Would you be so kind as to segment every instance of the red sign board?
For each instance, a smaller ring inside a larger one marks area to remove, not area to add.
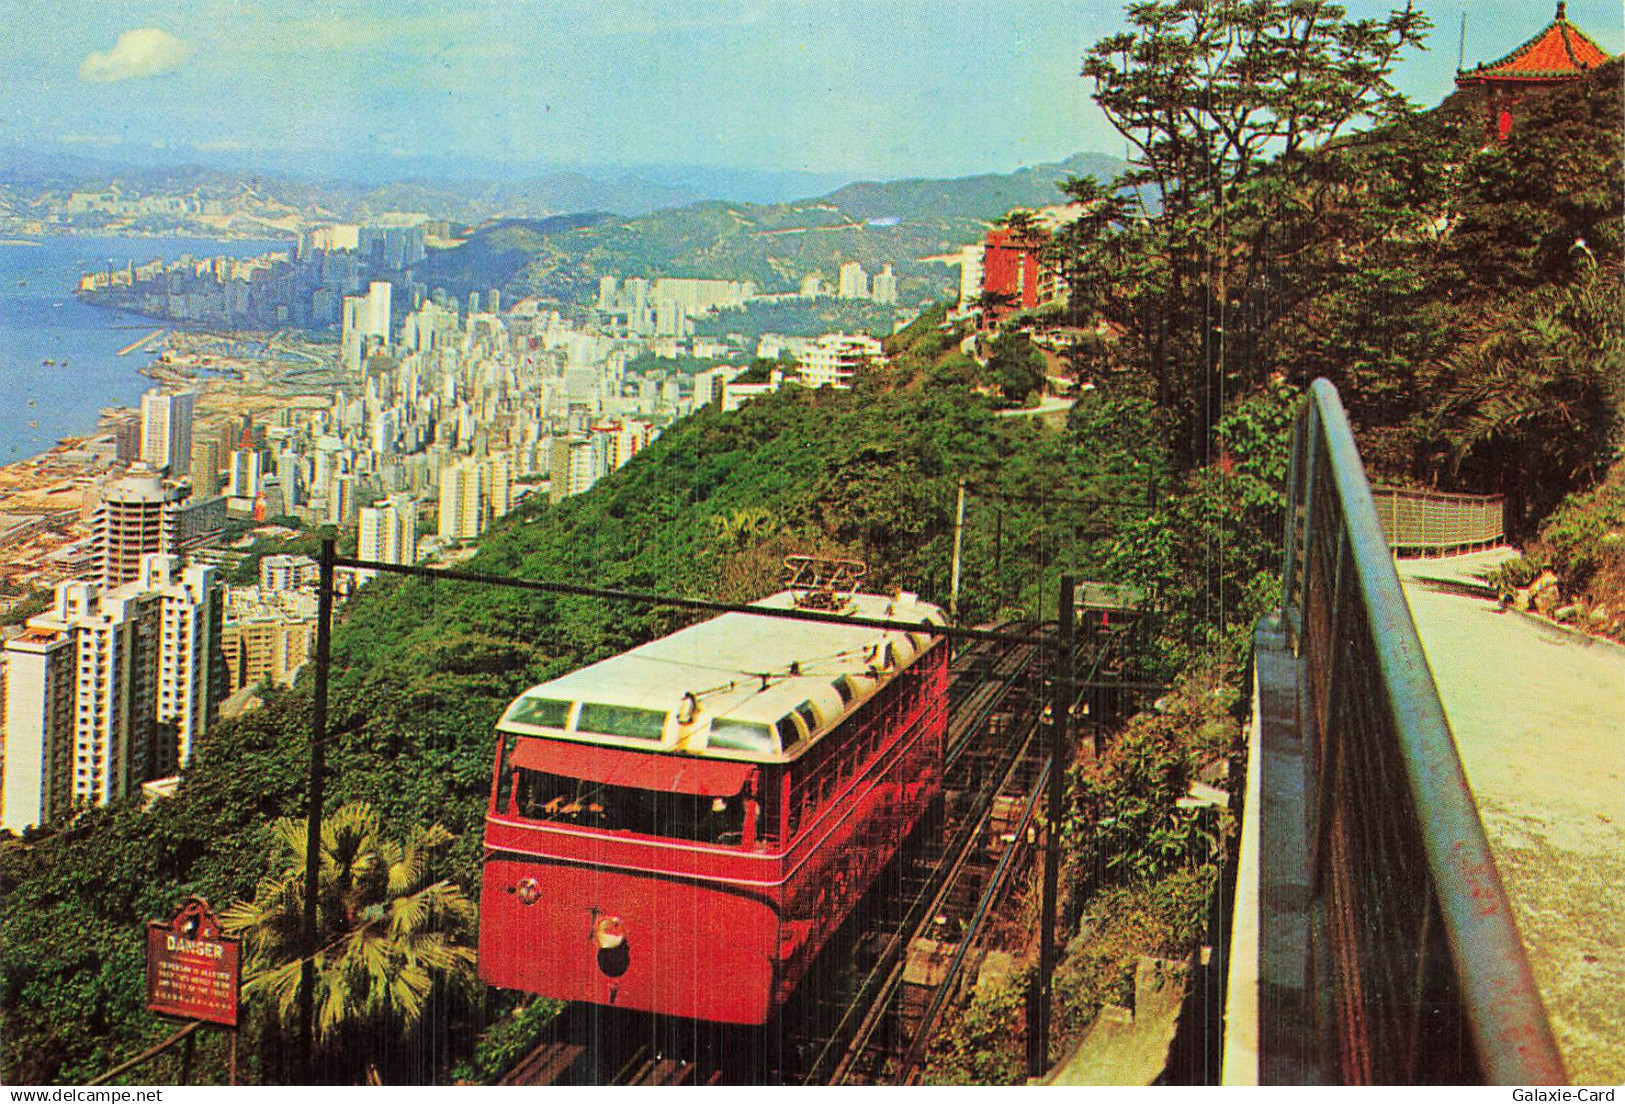
[[[238,939],[221,935],[218,920],[199,897],[188,900],[169,922],[151,921],[147,928],[147,1008],[154,1013],[236,1027],[240,976],[240,945]]]

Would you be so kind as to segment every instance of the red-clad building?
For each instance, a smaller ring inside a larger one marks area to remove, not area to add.
[[[1537,35],[1498,61],[1458,72],[1457,86],[1466,89],[1477,89],[1483,91],[1486,111],[1486,130],[1489,136],[1505,141],[1511,133],[1515,108],[1531,90],[1543,89],[1580,79],[1589,71],[1610,60],[1610,56],[1588,36],[1567,20],[1565,2],[1557,2],[1554,20]]]
[[[1060,294],[1059,274],[1041,256],[1050,234],[1045,230],[1035,227],[1028,229],[999,228],[989,231],[985,240],[983,257],[982,290],[986,298],[1002,297],[1004,301],[986,308],[984,321],[991,326],[1013,311],[1030,309],[1054,301]]]

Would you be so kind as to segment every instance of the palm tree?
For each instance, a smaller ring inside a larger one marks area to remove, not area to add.
[[[1550,292],[1538,293],[1484,320],[1461,348],[1443,362],[1448,383],[1433,420],[1451,449],[1452,468],[1477,477],[1510,497],[1515,529],[1541,519],[1565,493],[1591,477],[1609,462],[1611,439],[1625,422],[1625,343],[1617,324],[1621,303],[1617,269],[1601,278],[1588,266],[1574,283]]]
[[[352,802],[341,807],[322,824],[315,964],[314,1025],[318,1043],[327,1051],[353,1027],[384,1026],[401,1035],[414,1031],[437,987],[462,988],[472,983],[477,952],[465,941],[475,927],[477,907],[454,882],[431,879],[431,858],[455,837],[441,825],[416,828],[404,842],[383,836],[376,811],[365,802]],[[260,881],[253,902],[238,901],[222,912],[222,928],[245,939],[244,996],[265,1002],[271,1015],[287,1028],[293,1026],[301,990],[307,821],[281,817],[272,823],[271,873]]]
[[[776,527],[776,520],[770,511],[760,506],[743,508],[730,515],[712,515],[709,520],[715,535],[724,546],[737,550],[743,549],[755,541],[768,534]]]

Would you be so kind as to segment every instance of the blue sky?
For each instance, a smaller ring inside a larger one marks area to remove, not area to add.
[[[1121,27],[1121,3],[1100,0],[802,0],[446,3],[408,0],[308,3],[257,0],[122,0],[84,4],[7,0],[8,30],[0,44],[0,142],[61,142],[92,157],[142,160],[337,149],[377,164],[381,175],[407,175],[427,156],[527,167],[681,164],[887,177],[1001,171],[1086,149],[1119,154],[1122,144],[1090,102],[1077,62],[1089,44]],[[1403,62],[1398,83],[1417,100],[1431,105],[1448,92],[1456,62],[1460,15],[1468,9],[1467,61],[1492,59],[1535,33],[1553,13],[1548,0],[1451,0],[1423,5],[1437,25],[1428,52]],[[1625,48],[1625,18],[1619,0],[1569,0],[1569,16],[1613,53]],[[1389,5],[1351,0],[1351,14],[1377,14]]]

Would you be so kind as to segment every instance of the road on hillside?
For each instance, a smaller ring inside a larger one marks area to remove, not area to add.
[[[1584,636],[1514,611],[1501,611],[1493,598],[1463,592],[1460,583],[1480,577],[1506,550],[1439,560],[1402,562],[1399,567],[1410,604],[1539,985],[1573,1083],[1613,1085],[1625,1081],[1625,703],[1625,647]]]

